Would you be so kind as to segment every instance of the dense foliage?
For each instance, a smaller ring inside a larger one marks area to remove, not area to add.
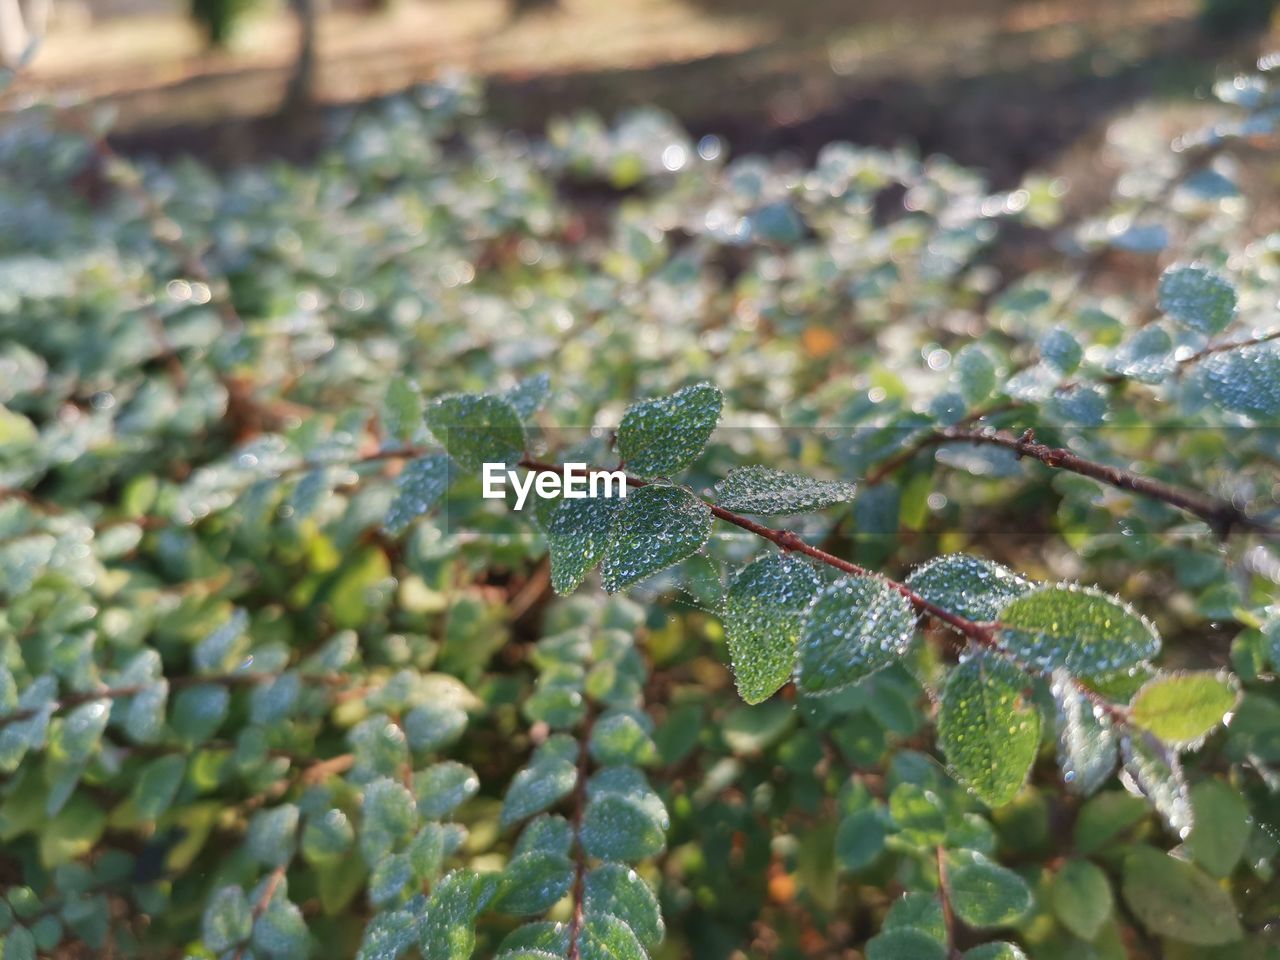
[[[1262,77],[1225,80],[1212,126],[1174,141],[1141,118],[1116,123],[1107,142],[1122,170],[1107,208],[1063,223],[1063,182],[1041,177],[1001,193],[945,160],[831,144],[810,169],[693,142],[659,113],[559,122],[536,143],[488,127],[467,85],[437,86],[348,118],[315,164],[213,172],[192,162],[132,167],[97,138],[35,113],[0,137],[0,816],[3,956],[546,958],[743,957],[993,958],[1274,957],[1280,817],[1280,659],[1278,235],[1263,233],[1280,96]],[[627,497],[509,503],[482,497],[483,462],[541,475],[573,461],[629,472]]]

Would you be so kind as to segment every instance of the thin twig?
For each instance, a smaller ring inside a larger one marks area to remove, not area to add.
[[[574,877],[571,895],[573,907],[568,932],[567,960],[581,960],[579,941],[584,921],[585,903],[585,880],[587,869],[587,854],[581,838],[582,825],[587,803],[587,784],[590,760],[589,743],[594,720],[592,714],[587,714],[580,743],[577,767],[577,777],[573,794],[572,826],[574,841]]]

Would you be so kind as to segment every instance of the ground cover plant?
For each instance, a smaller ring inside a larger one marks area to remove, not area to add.
[[[1064,182],[1040,176],[1001,192],[945,160],[832,143],[810,167],[788,158],[734,157],[714,136],[693,141],[659,112],[558,121],[536,142],[491,128],[467,83],[442,84],[345,117],[315,163],[212,171],[193,161],[139,165],[118,156],[93,124],[35,112],[0,136],[0,834],[2,956],[467,958],[1002,958],[1275,957],[1280,891],[1274,876],[1280,824],[1279,606],[1280,244],[1268,225],[1279,95],[1265,73],[1223,80],[1206,126],[1172,135],[1138,116],[1115,124],[1107,143],[1122,169],[1107,207],[1064,220]],[[497,500],[483,496],[483,464],[539,475],[573,462],[627,473],[625,498]]]

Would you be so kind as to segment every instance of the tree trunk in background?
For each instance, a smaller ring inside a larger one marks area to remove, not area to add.
[[[289,0],[291,8],[297,17],[299,29],[299,44],[293,70],[281,108],[281,113],[286,116],[295,116],[304,111],[312,104],[316,60],[317,0]]]

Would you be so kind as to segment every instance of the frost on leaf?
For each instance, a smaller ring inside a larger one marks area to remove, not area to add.
[[[625,412],[617,433],[617,447],[628,472],[645,478],[670,476],[691,464],[700,454],[719,421],[724,397],[717,387],[707,383],[700,383],[682,389],[668,397],[651,399],[634,404]]]
[[[603,497],[590,497],[578,499],[564,499],[555,507],[544,529],[551,560],[551,582],[555,591],[561,595],[570,593],[578,587],[591,569],[599,563],[604,554],[608,541],[609,533],[623,500]]]
[[[1039,711],[1025,700],[1024,693],[1031,685],[1030,678],[1005,660],[986,652],[976,652],[956,667],[949,676],[943,693],[937,721],[939,743],[952,769],[977,796],[990,806],[1000,806],[1012,800],[1024,783],[1038,750],[1041,721]]]
[[[791,555],[771,553],[757,559],[737,573],[727,592],[724,610],[726,639],[739,694],[746,702],[754,704],[765,700],[790,679],[796,662],[796,646],[803,628],[805,612],[820,586],[820,580],[810,564]]]
[[[453,458],[466,470],[479,470],[485,462],[513,464],[521,459],[525,444],[524,428],[515,409],[504,399],[487,395],[457,394],[436,399],[427,409],[425,415],[427,426]]]
[[[1201,671],[1157,675],[1141,688],[1131,704],[1131,719],[1134,724],[1149,731],[1165,743],[1176,746],[1190,746],[1197,743],[1223,723],[1227,714],[1235,708],[1240,696],[1239,684],[1227,674]]]
[[[993,621],[1010,601],[1034,589],[1036,585],[1000,564],[968,554],[952,554],[933,559],[916,568],[907,579],[907,585],[925,599],[948,611],[978,622]]]
[[[528,420],[544,403],[550,390],[550,376],[544,372],[522,380],[513,387],[502,394],[502,398],[510,404],[522,420]]]
[[[444,494],[450,484],[450,457],[442,454],[434,454],[412,460],[407,464],[396,479],[396,494],[383,521],[387,532],[394,534],[400,533],[414,520],[426,514]]]
[[[824,589],[813,602],[804,621],[799,641],[798,684],[805,693],[834,693],[897,661],[906,653],[915,631],[915,612],[903,595],[880,580],[868,577],[840,579]]]
[[[1218,406],[1228,411],[1245,415],[1255,420],[1273,420],[1280,416],[1280,344],[1269,342],[1212,354],[1200,363],[1207,395]]]
[[[729,510],[760,515],[793,514],[816,510],[854,499],[856,484],[840,481],[825,481],[762,466],[748,466],[732,470],[715,488],[717,504]]]
[[[1059,763],[1062,769],[1064,782],[1070,791],[1085,796],[1091,795],[1110,777],[1117,764],[1117,745],[1112,723],[1107,716],[1099,711],[1066,671],[1057,670],[1053,673],[1051,691],[1056,707],[1056,722]]]
[[[681,487],[654,484],[634,491],[623,500],[609,533],[602,571],[604,589],[611,593],[673,565],[697,551],[709,538],[712,514],[705,503]]]
[[[1092,677],[1117,671],[1154,657],[1160,649],[1160,639],[1153,626],[1124,602],[1095,589],[1068,585],[1042,587],[1009,602],[999,613],[998,641],[1016,660],[1028,667],[1047,670],[1063,668],[1076,677]]]
[[[1213,334],[1222,331],[1234,318],[1237,300],[1234,288],[1227,280],[1215,272],[1201,266],[1171,266],[1161,276],[1158,287],[1159,308],[1166,314],[1187,328],[1203,334]]]

